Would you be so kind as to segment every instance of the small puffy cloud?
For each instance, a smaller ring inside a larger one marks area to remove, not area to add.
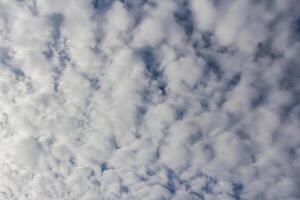
[[[216,22],[217,12],[216,8],[213,2],[214,1],[204,0],[197,1],[199,0],[197,0],[193,0],[189,3],[191,4],[190,6],[192,10],[196,24],[196,26],[199,30],[203,31],[212,30]]]

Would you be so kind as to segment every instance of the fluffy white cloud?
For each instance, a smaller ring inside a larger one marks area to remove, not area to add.
[[[220,199],[271,200],[276,199],[293,200],[300,199],[299,185],[300,151],[299,123],[300,115],[300,69],[298,56],[300,52],[300,8],[295,0],[275,1],[171,0],[160,1],[152,0],[93,0],[87,1],[5,0],[0,2],[0,200],[48,200],[52,199],[69,200],[90,200],[141,199],[145,200]]]

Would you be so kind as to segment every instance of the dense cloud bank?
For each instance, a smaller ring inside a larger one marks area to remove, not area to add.
[[[101,0],[1,0],[0,5],[0,200],[202,200],[300,200],[300,194],[300,41],[300,3],[296,0],[123,0],[119,1]]]

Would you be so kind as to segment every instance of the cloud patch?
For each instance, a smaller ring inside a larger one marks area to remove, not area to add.
[[[300,199],[299,185],[300,151],[300,103],[299,30],[300,8],[295,0],[281,1],[250,1],[167,0],[163,1],[149,0],[123,0],[109,1],[105,0],[77,1],[12,0],[0,2],[0,199],[45,200],[58,199],[62,200],[79,199],[86,200],[101,199],[105,200],[126,199],[160,200],[165,199],[180,200],[184,199],[269,200],[277,199],[292,200]]]

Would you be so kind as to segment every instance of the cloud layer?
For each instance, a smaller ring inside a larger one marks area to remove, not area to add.
[[[243,0],[239,1],[229,0],[122,0],[118,1],[102,0],[2,0],[0,4],[0,200],[168,200],[300,200],[300,59],[300,5],[296,0],[272,1]]]

